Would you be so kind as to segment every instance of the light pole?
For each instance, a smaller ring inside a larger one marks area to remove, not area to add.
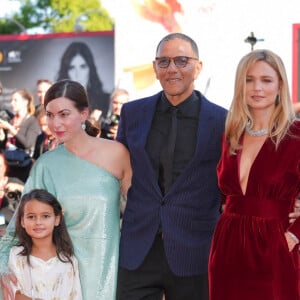
[[[4,20],[9,21],[13,23],[18,26],[18,27],[20,30],[20,34],[26,34],[27,32],[25,27],[18,21],[12,18],[4,17],[0,17],[0,21],[1,19]]]
[[[251,47],[251,51],[253,51],[254,47],[255,44],[259,41],[264,41],[264,39],[258,39],[255,37],[253,31],[252,33],[251,31],[250,36],[248,36],[245,40],[246,43],[250,43]]]
[[[85,31],[84,28],[84,26],[79,23],[82,21],[86,21],[88,19],[88,15],[93,14],[97,14],[101,16],[106,17],[100,10],[87,10],[79,15],[75,20],[74,28],[75,32],[79,33]],[[113,28],[113,23],[111,23],[112,25]],[[84,17],[86,18],[83,18]]]

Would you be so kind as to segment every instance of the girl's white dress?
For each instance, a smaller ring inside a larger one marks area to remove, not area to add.
[[[71,263],[65,263],[59,260],[57,256],[45,261],[34,256],[30,256],[30,261],[31,265],[30,267],[27,261],[27,257],[19,254],[23,248],[15,246],[11,249],[9,259],[9,267],[16,276],[18,281],[17,286],[13,286],[14,293],[18,290],[23,294],[34,299],[38,298],[39,299],[48,300],[52,299],[59,300],[82,300],[81,289],[78,270],[78,264],[76,258],[72,256],[73,267]]]

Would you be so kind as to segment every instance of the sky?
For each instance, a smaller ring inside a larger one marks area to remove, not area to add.
[[[19,7],[20,6],[18,1],[6,0],[1,0],[1,6],[0,13],[0,17],[4,17],[7,13],[9,13],[13,11],[17,11]]]

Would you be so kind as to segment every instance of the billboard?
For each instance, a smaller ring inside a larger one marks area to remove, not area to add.
[[[105,115],[109,105],[109,95],[112,91],[114,87],[114,31],[101,32],[66,33],[56,34],[20,35],[4,35],[0,36],[0,80],[3,86],[3,93],[0,97],[1,106],[7,108],[10,102],[12,92],[18,89],[27,88],[36,98],[36,82],[40,79],[46,79],[54,81],[65,78],[76,80],[82,83],[87,89],[92,109],[97,108],[102,110]]]

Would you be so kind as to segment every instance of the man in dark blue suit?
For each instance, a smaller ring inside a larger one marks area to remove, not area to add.
[[[210,102],[198,91],[194,90],[194,82],[202,68],[196,43],[189,37],[181,33],[171,33],[159,42],[153,64],[154,70],[163,90],[156,95],[124,104],[121,115],[117,140],[123,143],[130,151],[133,172],[132,185],[128,193],[127,204],[124,215],[121,234],[119,279],[118,286],[118,300],[160,300],[164,294],[167,300],[208,300],[208,258],[212,235],[220,212],[221,199],[217,183],[216,166],[221,154],[221,142],[226,114],[225,109]]]

